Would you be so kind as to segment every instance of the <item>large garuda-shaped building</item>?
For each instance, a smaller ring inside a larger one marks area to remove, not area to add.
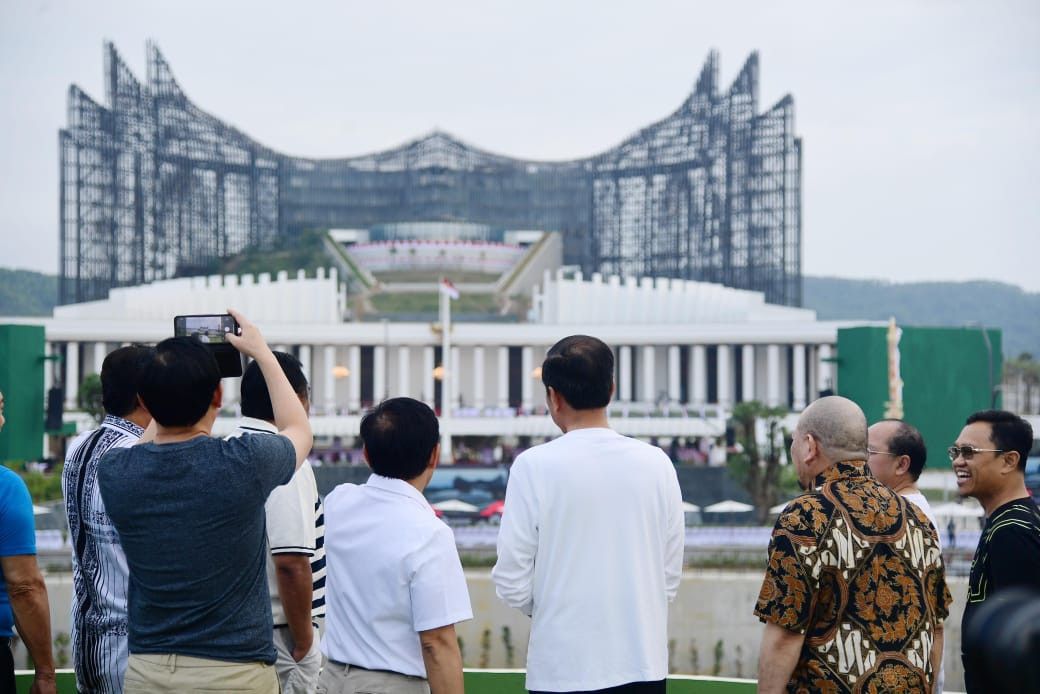
[[[307,229],[350,228],[431,231],[450,235],[452,229],[496,241],[505,230],[532,229],[561,232],[565,261],[591,273],[695,279],[764,292],[769,302],[801,304],[801,140],[795,135],[793,98],[786,96],[766,112],[758,114],[758,57],[752,54],[727,92],[718,90],[718,56],[710,53],[692,93],[676,111],[605,152],[581,160],[546,162],[515,159],[477,149],[438,131],[391,150],[351,158],[307,159],[281,155],[197,107],[184,94],[156,46],[148,46],[147,83],[138,82],[111,44],[105,44],[106,107],[99,104],[73,84],[69,89],[68,124],[60,133],[60,303],[102,299],[110,288],[211,271],[216,261],[250,247],[270,247],[277,239]]]

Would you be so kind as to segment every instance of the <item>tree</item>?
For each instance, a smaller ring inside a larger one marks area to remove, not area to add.
[[[77,395],[77,401],[79,408],[89,414],[99,423],[104,415],[104,411],[102,401],[102,385],[99,375],[91,373],[84,378],[79,388]]]
[[[757,523],[765,523],[769,516],[769,509],[780,500],[783,487],[782,462],[783,441],[781,423],[787,412],[785,408],[769,407],[758,401],[751,401],[736,404],[733,409],[730,422],[735,430],[737,440],[744,450],[729,457],[728,464],[731,472],[748,492],[755,507],[755,518]],[[764,450],[760,448],[757,433],[759,419],[764,422],[768,433]]]
[[[1023,352],[1017,358],[1008,360],[1004,367],[1004,377],[1005,387],[1011,386],[1016,387],[1024,386],[1024,396],[1023,401],[1018,403],[1018,408],[1022,414],[1029,413],[1032,407],[1034,389],[1040,388],[1040,361],[1036,361],[1031,353]]]

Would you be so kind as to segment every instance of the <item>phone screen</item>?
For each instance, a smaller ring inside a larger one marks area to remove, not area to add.
[[[204,344],[222,344],[227,342],[226,334],[235,332],[237,326],[232,316],[224,314],[216,315],[188,315],[175,317],[175,336],[189,336],[194,337]]]

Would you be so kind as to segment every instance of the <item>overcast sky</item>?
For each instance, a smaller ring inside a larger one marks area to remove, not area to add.
[[[751,51],[760,51],[762,109],[789,93],[795,98],[797,131],[803,138],[804,273],[900,281],[995,279],[1040,292],[1040,5],[1036,0],[845,2],[544,1],[266,3],[253,0],[150,2],[80,2],[1,0],[0,22],[0,266],[57,272],[58,130],[65,122],[66,91],[72,82],[104,102],[102,41],[110,38],[141,80],[145,80],[145,40],[156,39],[182,87],[197,105],[283,153],[318,157],[349,156],[387,148],[440,128],[477,147],[518,157],[550,160],[591,155],[613,146],[636,130],[671,113],[691,90],[708,50],[720,50],[722,80],[727,86]]]

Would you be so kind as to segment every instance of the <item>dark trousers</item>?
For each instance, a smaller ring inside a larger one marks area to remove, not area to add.
[[[16,685],[15,682],[13,654],[10,649],[10,637],[0,637],[0,694],[14,694]]]
[[[577,691],[569,692],[566,694],[665,694],[666,690],[666,680],[663,679],[658,681],[642,682],[633,682],[607,688],[595,690]],[[529,694],[560,694],[550,692],[530,691]]]

